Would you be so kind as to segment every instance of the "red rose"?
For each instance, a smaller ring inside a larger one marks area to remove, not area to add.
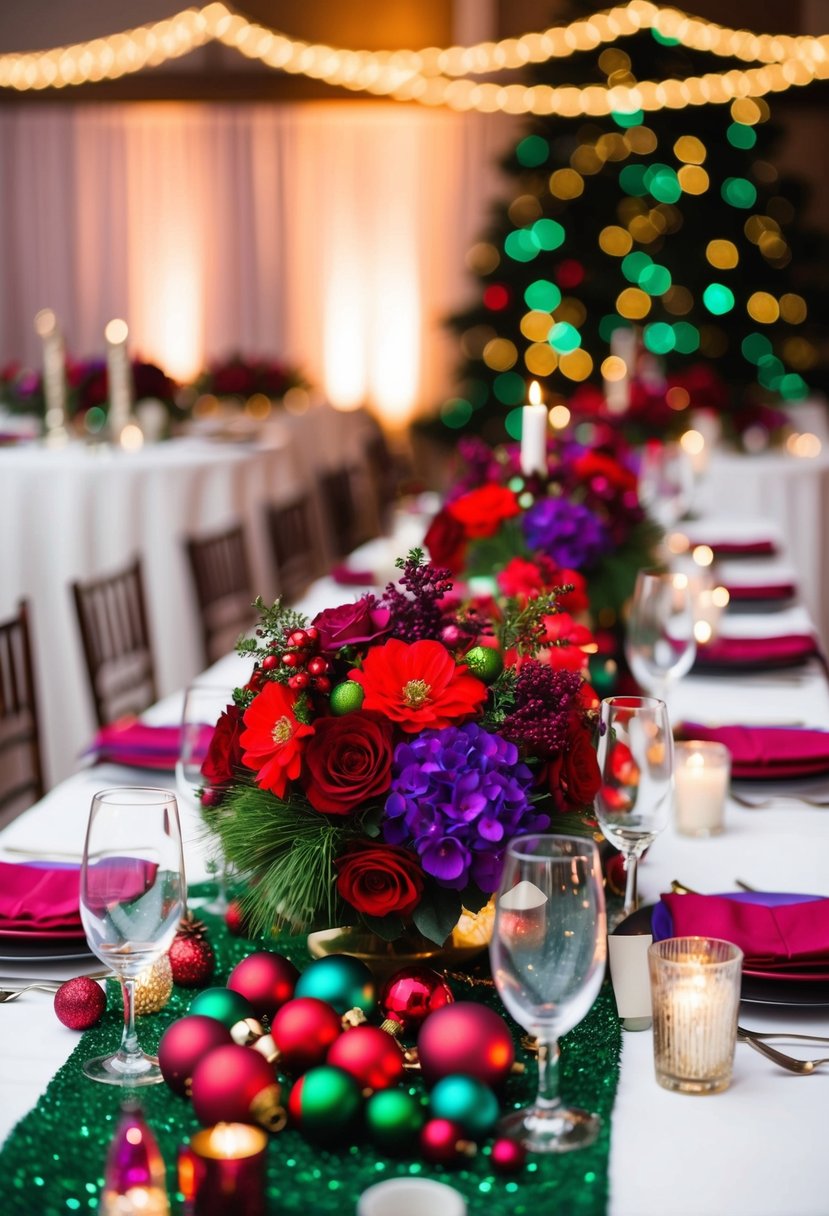
[[[601,774],[589,731],[575,718],[571,725],[568,742],[564,752],[551,760],[547,769],[547,778],[550,791],[560,811],[591,806],[601,784]]]
[[[508,488],[493,484],[487,484],[466,494],[450,503],[447,508],[451,516],[463,527],[465,535],[470,539],[476,539],[493,536],[505,520],[519,515],[521,510],[515,493]]]
[[[634,473],[614,458],[601,452],[590,450],[581,455],[575,462],[573,467],[576,476],[580,482],[589,482],[593,479],[603,479],[619,493],[635,491],[637,487],[637,479]]]
[[[462,570],[465,558],[466,536],[463,526],[446,509],[442,509],[433,518],[424,538],[424,543],[434,564],[450,569],[451,573],[458,574]]]
[[[242,719],[242,711],[234,704],[230,704],[219,718],[208,747],[201,771],[208,785],[212,787],[225,785],[233,780],[236,772],[242,765],[240,739]]]
[[[334,863],[338,871],[337,888],[343,899],[361,914],[380,917],[395,914],[404,917],[409,917],[419,903],[423,887],[423,875],[413,855],[403,848],[382,845],[370,846],[357,846]]]
[[[341,717],[324,718],[317,721],[314,736],[308,741],[304,755],[306,773],[305,787],[310,804],[321,813],[345,815],[373,797],[386,792],[390,785],[393,748],[391,724],[378,715],[368,712],[353,712]]]
[[[332,653],[347,645],[362,645],[375,641],[389,631],[390,610],[378,606],[374,596],[366,595],[355,602],[324,610],[315,616],[312,623],[319,631],[319,642],[321,651]]]

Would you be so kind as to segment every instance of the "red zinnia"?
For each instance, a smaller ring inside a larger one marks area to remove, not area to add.
[[[244,713],[243,719],[246,729],[241,735],[242,759],[245,766],[257,771],[257,784],[280,797],[284,796],[288,780],[299,778],[301,767],[301,738],[314,734],[314,727],[299,722],[294,713],[296,699],[283,683],[268,682]]]
[[[468,674],[466,666],[457,664],[452,656],[441,643],[431,640],[423,640],[408,644],[396,639],[391,639],[383,645],[375,647],[366,654],[362,669],[351,670],[349,678],[360,684],[364,691],[363,709],[377,711],[410,734],[429,728],[441,728],[475,713],[487,696],[487,689],[483,682]]]
[[[508,488],[492,484],[487,484],[466,494],[449,504],[446,509],[452,518],[461,524],[467,537],[473,539],[493,536],[499,529],[504,520],[519,515],[521,510],[515,493]]]

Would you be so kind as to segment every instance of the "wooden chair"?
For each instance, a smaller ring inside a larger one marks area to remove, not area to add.
[[[267,508],[267,524],[279,592],[286,602],[291,603],[299,599],[318,573],[319,565],[312,521],[311,501],[306,493],[282,503],[269,504]]]
[[[395,458],[388,445],[383,431],[378,427],[365,443],[363,453],[369,481],[373,492],[375,509],[379,526],[382,533],[387,535],[391,530],[394,507],[398,496],[398,470]]]
[[[38,723],[37,702],[31,651],[29,612],[27,602],[21,601],[17,616],[0,624],[0,826],[4,825],[43,796],[44,787]]]
[[[208,663],[215,661],[233,649],[237,640],[257,620],[253,605],[254,593],[243,528],[237,526],[220,533],[187,540],[186,547],[200,612],[205,655]]]
[[[126,568],[109,576],[84,583],[75,582],[72,586],[97,722],[101,727],[126,715],[141,713],[158,699],[152,649],[148,626],[140,558]]]
[[[325,528],[325,536],[327,555],[333,561],[339,561],[373,534],[366,522],[365,503],[358,500],[355,488],[356,471],[344,466],[319,473],[317,484]]]

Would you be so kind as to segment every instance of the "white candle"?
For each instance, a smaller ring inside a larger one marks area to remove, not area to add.
[[[45,404],[45,428],[49,436],[64,435],[66,422],[66,400],[65,355],[64,341],[54,312],[50,309],[43,309],[36,314],[34,321],[35,330],[43,340],[43,388]]]
[[[113,440],[118,441],[125,426],[130,422],[132,403],[132,375],[127,351],[128,329],[126,322],[120,319],[109,321],[105,329],[105,337],[107,345],[107,362],[109,413],[108,417],[110,434]]]
[[[730,755],[724,745],[714,742],[688,741],[676,745],[675,760],[675,822],[678,833],[691,836],[709,836],[723,832],[725,807],[730,777]]]
[[[541,392],[537,381],[532,381],[529,392],[530,404],[524,406],[522,412],[522,430],[520,456],[521,470],[524,476],[540,475],[546,477],[547,469],[546,440],[547,440],[548,414],[547,408],[541,403]]]

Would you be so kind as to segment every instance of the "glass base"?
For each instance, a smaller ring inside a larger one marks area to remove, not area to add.
[[[220,889],[215,898],[210,901],[200,905],[200,910],[219,916],[224,916],[227,912],[229,908],[229,903],[224,889]]]
[[[601,1119],[596,1115],[580,1109],[561,1107],[549,1113],[533,1106],[516,1111],[499,1122],[497,1129],[498,1135],[518,1140],[529,1152],[566,1152],[588,1146],[594,1142],[601,1128]]]
[[[701,1095],[723,1092],[729,1087],[731,1080],[731,1074],[708,1078],[686,1078],[678,1077],[668,1073],[662,1072],[656,1069],[656,1079],[659,1085],[672,1092]]]
[[[134,1058],[130,1057],[127,1066],[127,1058],[119,1053],[107,1056],[96,1057],[84,1062],[83,1071],[91,1079],[102,1083],[132,1087],[152,1085],[160,1083],[164,1079],[156,1058],[142,1053]]]
[[[650,1029],[653,1023],[652,1016],[644,1016],[642,1017],[626,1017],[621,1019],[621,1025],[624,1030],[632,1032],[638,1032]]]

